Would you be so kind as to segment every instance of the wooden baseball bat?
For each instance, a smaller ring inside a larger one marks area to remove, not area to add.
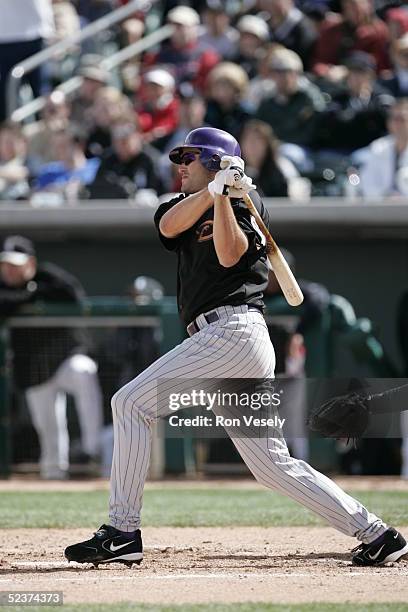
[[[278,246],[273,238],[248,194],[244,194],[243,198],[246,205],[249,210],[254,217],[256,222],[266,239],[267,245],[267,255],[277,280],[288,303],[292,306],[299,306],[303,301],[304,297],[295,277]]]

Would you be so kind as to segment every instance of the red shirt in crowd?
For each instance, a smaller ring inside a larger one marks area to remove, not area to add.
[[[174,131],[177,127],[179,123],[179,113],[180,103],[178,98],[172,97],[170,101],[161,107],[152,109],[141,105],[141,108],[138,110],[137,115],[140,127],[143,133],[149,136],[148,140],[154,140],[166,136]]]
[[[184,47],[176,47],[171,40],[164,42],[158,53],[154,54],[146,53],[144,59],[144,63],[146,67],[157,65],[165,66],[170,63],[172,73],[175,77],[178,84],[184,81],[188,81],[192,83],[196,89],[204,93],[206,84],[207,77],[212,68],[220,61],[219,55],[212,49],[198,41],[194,41]]]
[[[376,59],[378,72],[391,67],[388,55],[388,45],[389,35],[387,25],[375,16],[370,23],[354,27],[346,22],[341,15],[332,15],[323,22],[316,45],[312,63],[313,71],[323,77],[331,65],[341,65],[349,54],[354,51],[363,51],[370,54]]]

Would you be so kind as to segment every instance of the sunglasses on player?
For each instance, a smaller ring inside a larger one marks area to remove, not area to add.
[[[201,153],[198,151],[189,151],[181,154],[180,159],[180,164],[188,166],[189,165],[194,161],[198,158],[196,157]]]

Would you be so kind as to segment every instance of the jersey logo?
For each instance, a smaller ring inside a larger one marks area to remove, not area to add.
[[[213,235],[213,220],[208,220],[204,222],[196,229],[197,240],[198,242],[202,242],[207,241],[212,239]]]

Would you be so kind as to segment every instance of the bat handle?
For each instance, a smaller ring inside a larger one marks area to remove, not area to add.
[[[224,186],[222,194],[224,196],[228,196],[229,194],[229,186],[225,185]]]

